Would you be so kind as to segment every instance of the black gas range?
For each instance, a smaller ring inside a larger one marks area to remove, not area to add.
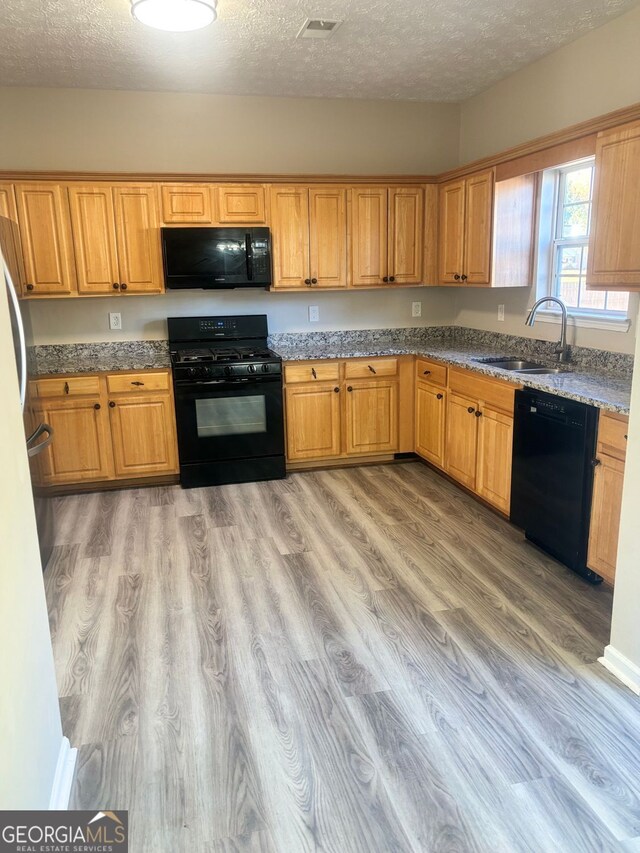
[[[281,478],[285,476],[284,431],[281,358],[267,347],[267,319],[265,315],[168,318],[169,341],[174,382],[181,484],[185,487],[214,485]]]

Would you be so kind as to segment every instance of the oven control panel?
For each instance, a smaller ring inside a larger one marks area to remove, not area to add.
[[[176,381],[246,381],[259,381],[263,379],[282,375],[281,364],[277,359],[272,361],[250,362],[241,362],[230,364],[222,364],[212,363],[197,365],[174,365],[174,377]]]

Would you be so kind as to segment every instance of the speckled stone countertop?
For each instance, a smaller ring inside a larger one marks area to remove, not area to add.
[[[483,360],[508,357],[525,358],[554,367],[553,349],[555,344],[524,338],[453,327],[439,327],[434,329],[376,330],[358,332],[273,335],[270,344],[285,361],[394,355],[415,355],[433,358],[453,366],[471,369],[479,373],[593,405],[602,409],[623,414],[629,413],[633,358],[627,355],[577,347],[572,347],[572,361],[565,373],[545,375],[522,374],[498,368]]]
[[[61,374],[166,368],[170,366],[169,350],[167,341],[128,341],[34,346],[29,349],[29,372],[31,376],[51,374]]]

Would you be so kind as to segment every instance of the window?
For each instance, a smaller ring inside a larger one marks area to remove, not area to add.
[[[594,159],[589,159],[544,172],[540,216],[540,250],[538,268],[538,285],[539,295],[553,295],[563,300],[570,314],[577,316],[625,320],[627,316],[629,294],[625,292],[591,291],[586,290],[586,277],[589,231],[591,222],[594,175]]]

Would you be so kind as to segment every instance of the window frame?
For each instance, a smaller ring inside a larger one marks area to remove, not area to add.
[[[588,247],[589,233],[584,237],[562,237],[562,213],[565,207],[564,196],[567,174],[588,166],[595,167],[595,156],[591,156],[544,170],[541,175],[540,197],[538,207],[538,224],[536,270],[536,297],[557,296],[558,266],[560,259],[559,249],[565,246]],[[604,308],[600,309],[566,306],[568,316],[578,325],[626,331],[630,326],[630,305],[624,310]],[[550,303],[540,307],[540,318],[553,322],[559,321],[561,312]],[[588,225],[588,232],[591,232],[594,176],[592,178]]]

